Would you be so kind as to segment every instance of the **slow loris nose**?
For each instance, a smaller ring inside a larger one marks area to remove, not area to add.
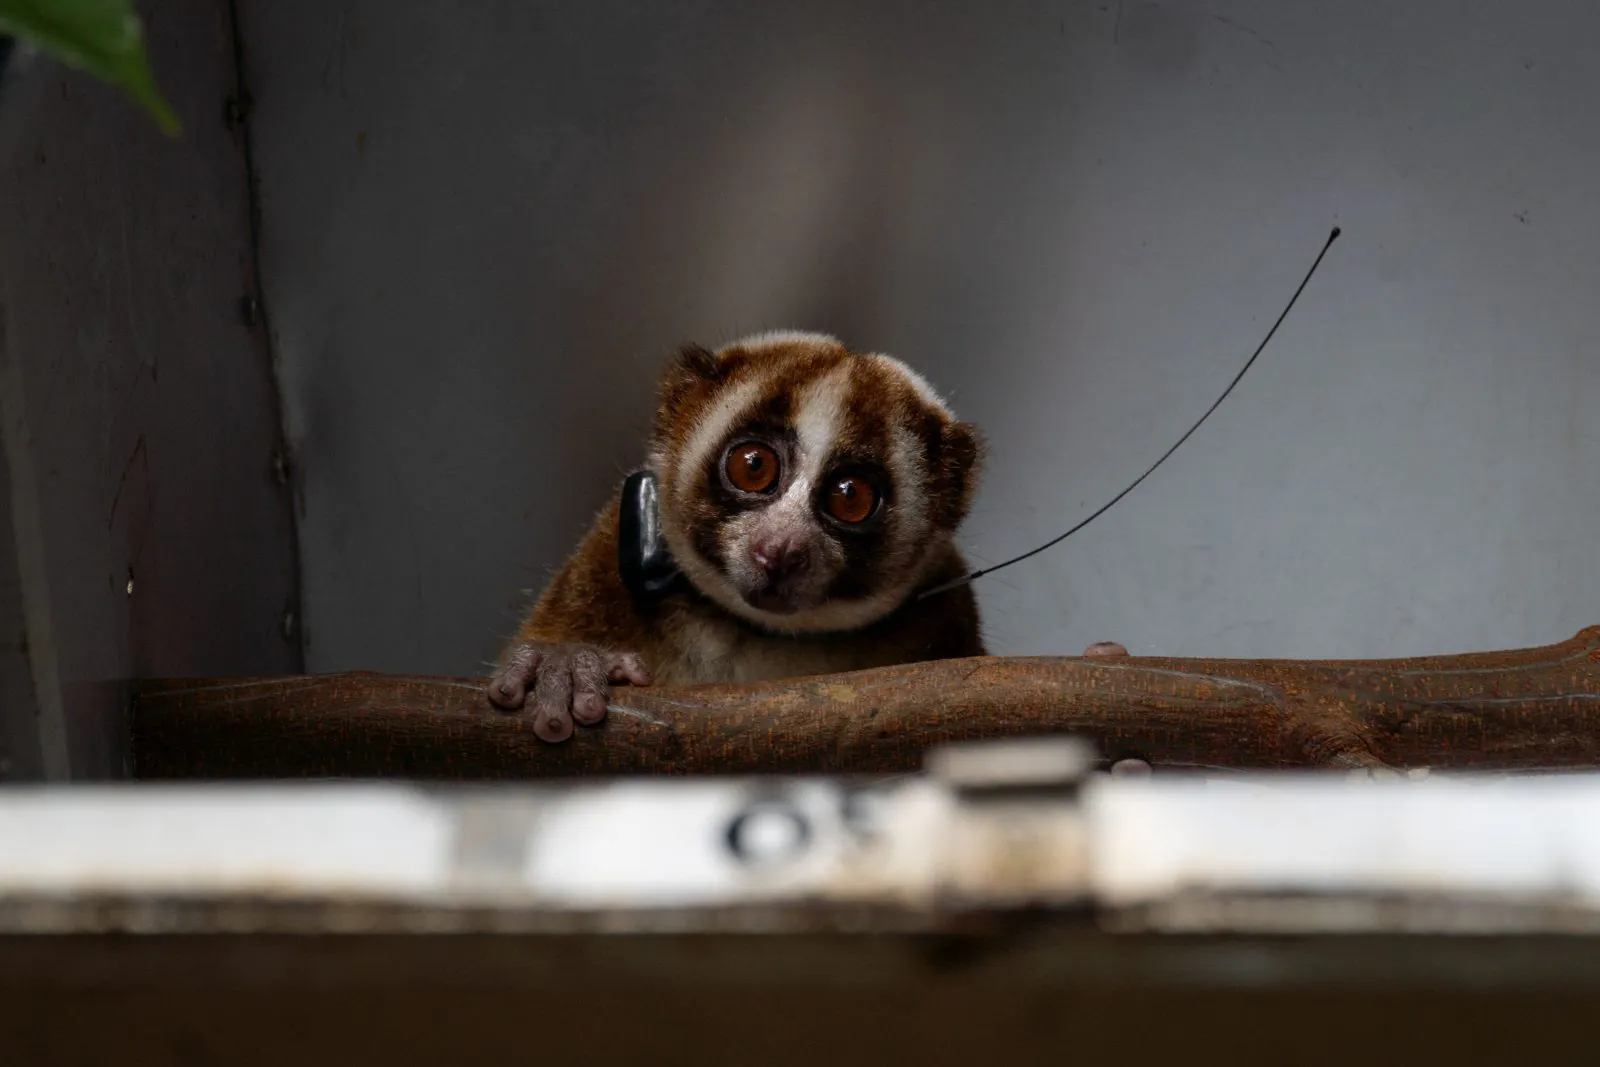
[[[803,543],[792,537],[774,537],[756,541],[752,547],[752,554],[755,562],[763,571],[769,581],[777,581],[805,570],[808,566],[809,558]]]

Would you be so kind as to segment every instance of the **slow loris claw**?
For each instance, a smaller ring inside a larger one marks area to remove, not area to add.
[[[574,722],[587,726],[598,725],[604,718],[611,684],[650,685],[653,675],[636,654],[582,644],[562,644],[532,641],[511,649],[499,671],[491,678],[487,691],[490,702],[504,711],[517,711],[527,706],[534,714],[534,733],[547,742],[562,742],[573,734]]]

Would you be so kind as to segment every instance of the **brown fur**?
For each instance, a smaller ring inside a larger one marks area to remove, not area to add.
[[[650,610],[639,610],[622,583],[617,570],[619,493],[609,503],[534,606],[511,646],[529,641],[588,644],[637,652],[651,668],[658,685],[761,681],[937,659],[985,655],[976,603],[969,586],[921,601],[912,601],[889,617],[861,631],[838,634],[771,635],[759,632],[692,591],[675,592]],[[968,569],[954,549],[928,576],[927,587],[954,578]]]

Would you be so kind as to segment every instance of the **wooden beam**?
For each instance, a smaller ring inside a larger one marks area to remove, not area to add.
[[[120,1067],[226,1064],[230,1067],[341,1067],[363,1063],[403,1067],[511,1062],[507,1051],[537,1043],[537,1062],[611,1067],[667,1062],[868,1067],[897,1062],[935,1067],[978,1062],[1277,1067],[1285,1063],[1438,1063],[1461,1067],[1513,1063],[1595,1063],[1597,1041],[1591,1020],[1600,1008],[1600,958],[1589,938],[1355,936],[1231,938],[1116,937],[1091,930],[1063,932],[1034,923],[991,938],[940,938],[884,934],[482,935],[180,935],[22,936],[0,938],[0,1025],[9,1064],[114,1064]]]
[[[535,737],[529,716],[500,713],[489,706],[477,680],[358,673],[249,679],[151,680],[138,685],[133,722],[135,774],[152,779],[304,777],[534,778],[605,774],[888,773],[916,770],[931,744],[974,739],[1068,733],[1086,736],[1110,759],[1140,758],[1156,767],[1544,769],[1600,768],[1600,629],[1597,625],[1560,644],[1532,649],[1383,661],[1290,661],[1050,657],[950,660],[751,686],[614,689],[607,722],[554,746]]]

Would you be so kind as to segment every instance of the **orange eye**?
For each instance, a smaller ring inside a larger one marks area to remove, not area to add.
[[[776,454],[768,447],[755,443],[746,443],[731,449],[726,462],[726,474],[731,484],[742,492],[763,493],[769,490],[776,484],[779,474],[779,463]]]
[[[877,492],[868,481],[858,476],[846,475],[836,479],[830,487],[826,501],[826,510],[831,517],[842,523],[853,525],[863,522],[872,515],[878,500]]]

